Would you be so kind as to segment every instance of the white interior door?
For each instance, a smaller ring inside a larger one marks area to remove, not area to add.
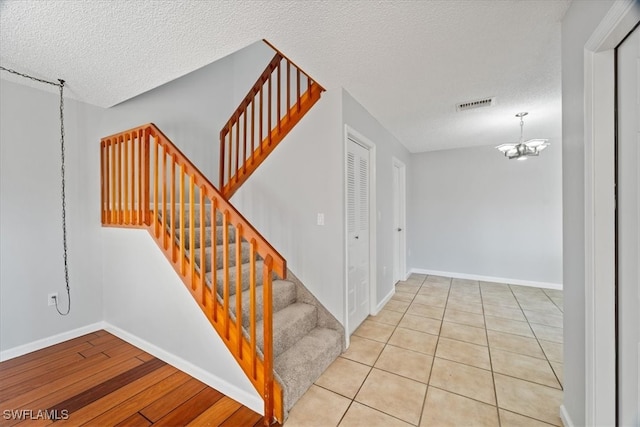
[[[370,259],[369,246],[370,190],[370,161],[369,150],[351,139],[348,139],[347,154],[347,262],[348,269],[347,286],[347,298],[349,335],[365,320],[369,313]]]
[[[617,94],[618,98],[617,181],[617,212],[618,270],[617,274],[618,306],[617,332],[618,394],[618,425],[640,425],[640,277],[639,273],[640,255],[640,177],[638,170],[640,163],[640,31],[637,27],[617,49]]]
[[[394,283],[405,279],[406,271],[406,242],[405,219],[405,211],[406,195],[405,185],[406,179],[405,174],[406,169],[403,163],[394,159],[393,166],[393,207],[394,211],[393,248],[394,263],[393,268],[393,279]]]

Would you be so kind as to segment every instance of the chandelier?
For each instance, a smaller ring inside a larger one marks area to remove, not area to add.
[[[525,142],[523,138],[523,128],[524,124],[523,117],[527,115],[527,112],[522,112],[515,115],[520,119],[520,129],[521,127],[520,139],[518,143],[507,143],[494,147],[497,149],[510,159],[525,160],[529,157],[538,156],[540,152],[550,145],[547,139],[532,139]]]

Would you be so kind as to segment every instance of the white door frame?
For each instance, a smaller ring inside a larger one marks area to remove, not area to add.
[[[393,224],[399,226],[403,231],[400,236],[400,245],[399,264],[400,271],[398,275],[399,280],[407,280],[406,255],[406,238],[407,234],[406,223],[406,165],[400,160],[395,157],[392,157],[392,168],[398,168],[400,173],[399,178],[399,189],[400,193],[398,199],[400,206],[400,211],[398,220],[398,224]],[[394,271],[394,281],[397,280],[395,276],[396,272]],[[394,229],[394,233],[398,233],[397,230]],[[394,208],[394,217],[395,215],[395,206]],[[395,270],[395,261],[394,263],[394,268]],[[393,191],[396,191],[395,187]]]
[[[377,263],[376,250],[377,246],[376,241],[377,216],[376,187],[376,147],[374,143],[366,137],[349,126],[345,123],[344,134],[344,148],[343,152],[344,162],[344,225],[344,245],[345,257],[344,272],[345,282],[344,293],[345,297],[344,312],[344,325],[345,331],[349,331],[348,306],[348,228],[347,207],[348,203],[347,198],[347,180],[346,178],[347,164],[348,139],[352,139],[369,150],[370,171],[369,196],[369,258],[370,262],[369,281],[369,312],[374,314],[377,300],[376,291],[376,279]],[[348,333],[345,333],[345,338],[346,346],[349,345],[350,338]]]
[[[587,41],[584,52],[585,158],[584,162],[585,178],[585,362],[586,425],[613,425],[616,418],[616,377],[615,370],[616,356],[615,333],[615,202],[614,198],[615,170],[614,146],[615,142],[615,90],[614,49],[631,30],[640,18],[640,11],[634,7],[634,0],[620,0],[614,4]]]

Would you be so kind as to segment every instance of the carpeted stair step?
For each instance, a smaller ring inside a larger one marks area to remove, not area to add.
[[[293,282],[281,280],[274,280],[272,286],[272,295],[273,313],[277,312],[294,303],[296,299],[296,288]],[[250,306],[250,290],[246,289],[242,294],[242,320],[245,327],[249,326]],[[261,321],[263,317],[263,285],[256,287],[256,322]],[[235,309],[236,295],[234,294],[229,299],[233,314],[235,314]]]
[[[200,227],[200,211],[198,206],[194,206],[194,227]],[[185,207],[184,214],[184,218],[185,228],[190,228],[191,225],[189,219],[190,212],[188,207]],[[211,226],[210,210],[210,206],[207,205],[205,209],[205,226]],[[178,215],[179,209],[175,209],[176,214],[174,222],[174,225],[177,230],[180,226],[180,216]],[[221,226],[223,221],[222,214],[219,210],[216,214],[216,224]],[[170,224],[172,215],[170,208],[167,208],[167,223]],[[163,211],[159,208],[159,217],[162,218]]]
[[[243,264],[249,262],[250,258],[250,244],[244,241],[241,245],[241,258],[240,262]],[[229,252],[229,266],[233,268],[236,264],[236,244],[231,242],[228,246]],[[211,266],[211,261],[212,248],[208,246],[205,250],[205,266],[204,271],[207,273],[211,272],[212,264]],[[220,245],[215,247],[216,253],[216,267],[223,267],[223,246]],[[196,263],[199,267],[201,265],[200,258],[200,250],[195,250],[195,257]]]
[[[250,263],[244,263],[241,268],[242,290],[245,291],[249,288],[250,278]],[[261,286],[263,282],[263,260],[256,260],[255,264],[256,278],[256,285]],[[230,295],[236,294],[236,283],[237,269],[233,267],[229,272]],[[218,294],[222,296],[223,292],[223,270],[219,269],[216,274],[217,290]],[[208,272],[206,275],[207,283],[210,284],[212,279],[212,273]]]
[[[295,343],[287,350],[274,359],[274,367],[277,374],[280,378],[284,389],[284,409],[288,412],[296,402],[342,352],[341,334],[335,330],[323,328],[315,328]]]
[[[205,229],[205,233],[204,246],[207,247],[211,246],[212,238],[212,227],[208,225]],[[223,244],[224,227],[218,226],[216,229],[216,241],[215,246]],[[195,235],[194,243],[195,242],[194,248],[198,249],[201,247],[200,238],[200,233],[201,227],[198,226],[194,229]],[[232,225],[228,225],[228,238],[230,242],[235,242],[236,236],[236,228]],[[190,229],[186,228],[185,231],[185,248],[189,249],[191,247],[190,242]],[[176,233],[177,237],[176,239],[179,243],[179,232],[177,229]]]
[[[274,358],[285,352],[310,331],[316,327],[317,321],[317,310],[315,306],[303,303],[296,302],[277,312],[273,312],[273,354]],[[257,346],[263,350],[263,322],[261,321],[256,324],[257,341]]]

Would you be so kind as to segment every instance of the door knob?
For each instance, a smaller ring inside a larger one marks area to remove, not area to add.
[[[397,231],[400,232],[403,230],[401,228],[397,228]]]
[[[358,237],[356,234],[355,239],[359,239],[359,235]]]

